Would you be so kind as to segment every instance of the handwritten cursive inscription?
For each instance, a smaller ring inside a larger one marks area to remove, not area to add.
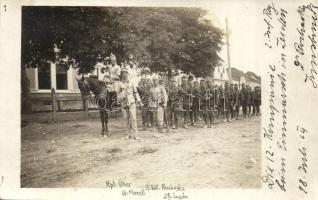
[[[318,10],[318,7],[311,3],[307,5],[303,5],[298,7],[297,12],[300,18],[300,26],[296,29],[298,34],[298,41],[294,42],[294,47],[296,54],[294,60],[294,65],[299,68],[303,72],[305,77],[303,82],[310,82],[313,88],[317,88],[317,74],[318,76],[317,67],[317,32],[318,18],[317,14]],[[305,52],[305,45],[306,39],[308,40],[310,49],[309,53]],[[310,63],[305,64],[308,54],[310,57]]]
[[[273,189],[275,185],[283,191],[286,191],[286,173],[287,158],[286,160],[287,152],[287,121],[288,117],[287,106],[287,68],[286,64],[287,60],[286,49],[287,44],[286,39],[286,31],[288,23],[286,19],[287,19],[288,12],[283,8],[279,8],[272,3],[263,10],[264,19],[266,23],[266,31],[264,35],[265,39],[265,47],[269,48],[272,51],[279,52],[278,57],[276,53],[273,57],[276,58],[268,66],[269,84],[270,92],[268,102],[269,100],[269,110],[268,123],[265,123],[267,127],[263,129],[263,136],[266,141],[267,146],[265,149],[265,156],[266,160],[265,175],[262,176],[262,181],[267,184],[269,189]]]
[[[298,145],[299,145],[298,149],[299,163],[297,168],[299,172],[300,172],[298,181],[299,185],[298,186],[299,190],[305,194],[307,194],[307,189],[308,185],[307,181],[308,165],[308,161],[307,159],[308,155],[308,151],[306,147],[305,148],[305,143],[306,135],[308,134],[308,130],[298,125],[296,129],[299,137],[299,140]]]

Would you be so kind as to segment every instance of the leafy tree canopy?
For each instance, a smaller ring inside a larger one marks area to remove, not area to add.
[[[199,8],[151,8],[127,7],[22,7],[22,66],[33,67],[40,67],[42,62],[50,61],[64,63],[66,67],[72,64],[80,69],[80,73],[88,72],[92,70],[97,61],[98,54],[104,58],[111,53],[116,54],[118,62],[123,62],[129,54],[133,54],[135,58],[141,65],[148,66],[155,71],[170,71],[174,69],[180,69],[186,72],[191,72],[196,75],[202,76],[213,73],[214,67],[220,64],[221,60],[217,53],[221,50],[223,34],[221,30],[213,26],[210,21],[204,19],[206,11]]]

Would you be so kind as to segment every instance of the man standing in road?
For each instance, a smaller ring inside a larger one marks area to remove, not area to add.
[[[183,102],[184,122],[184,126],[182,126],[186,129],[188,129],[188,128],[187,124],[189,120],[191,122],[193,121],[191,109],[192,105],[192,102],[191,97],[192,99],[191,91],[189,85],[187,81],[187,77],[185,76],[182,77],[182,82],[180,88],[180,92],[183,98]],[[191,118],[190,119],[190,120],[187,119]]]
[[[247,109],[248,99],[248,95],[244,82],[242,85],[241,93],[242,101],[242,105],[243,117],[246,118],[247,116]]]
[[[135,134],[139,131],[137,130],[136,111],[136,103],[140,105],[141,108],[143,106],[136,88],[133,83],[132,84],[129,80],[129,74],[127,69],[123,68],[121,72],[122,74],[122,81],[120,85],[119,86],[119,92],[118,97],[121,103],[122,107],[123,115],[127,123],[126,124],[127,131],[129,135],[128,134],[127,139],[138,139]]]
[[[238,84],[235,84],[234,89],[234,116],[237,121],[239,118],[239,113],[241,101],[241,94],[238,88]]]
[[[153,79],[153,86],[150,90],[150,105],[151,109],[153,112],[153,118],[156,123],[152,123],[157,125],[158,130],[161,134],[163,132],[164,114],[164,112],[167,106],[167,101],[168,99],[166,91],[164,87],[160,85],[159,84],[158,76],[154,76]]]
[[[179,89],[177,83],[176,77],[172,77],[170,80],[170,85],[168,89],[168,99],[169,97],[168,104],[168,119],[172,128],[175,129],[175,132],[178,132],[178,127],[179,115],[181,114],[182,108],[182,98],[179,93]]]

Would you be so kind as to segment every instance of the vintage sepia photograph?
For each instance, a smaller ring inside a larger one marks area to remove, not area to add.
[[[109,188],[125,186],[150,190],[181,187],[199,189],[228,188],[251,189],[261,189],[262,149],[261,123],[262,117],[261,109],[262,103],[261,72],[255,61],[257,49],[252,41],[255,34],[253,29],[254,21],[240,14],[246,7],[238,7],[238,12],[222,12],[216,7],[135,7],[100,6],[21,6],[21,155],[20,188]],[[131,192],[142,193],[142,189]]]

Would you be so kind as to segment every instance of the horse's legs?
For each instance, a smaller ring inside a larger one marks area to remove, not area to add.
[[[104,123],[105,119],[104,121],[104,115],[105,115],[103,111],[100,111],[100,116],[102,127],[102,129],[101,134],[104,135],[105,128]]]

